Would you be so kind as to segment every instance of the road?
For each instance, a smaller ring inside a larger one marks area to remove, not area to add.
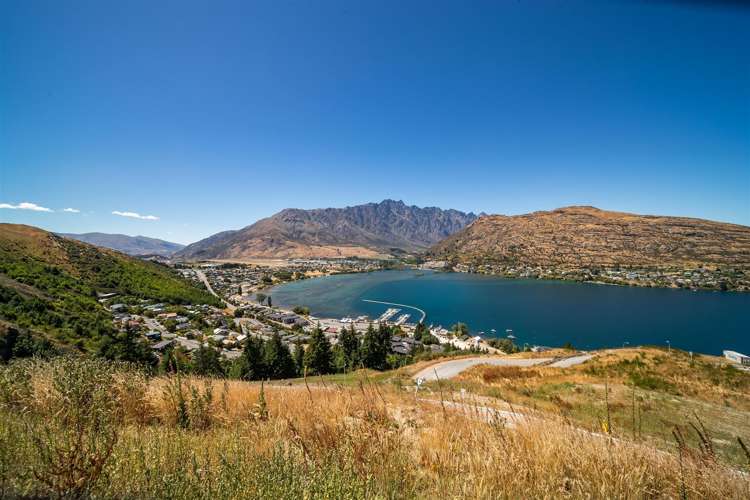
[[[582,363],[592,358],[594,356],[590,354],[583,354],[579,355],[561,359],[548,365],[551,367],[565,368],[577,365]]]
[[[232,304],[226,301],[215,292],[211,286],[206,276],[202,271],[198,269],[193,269],[199,279],[203,282],[209,292],[221,300],[226,304],[226,308],[233,313],[237,307]]]
[[[555,358],[511,358],[481,357],[463,358],[442,362],[424,369],[414,375],[414,379],[422,378],[426,381],[435,381],[437,378],[442,379],[450,379],[469,368],[477,365],[484,364],[499,366],[509,366],[528,367],[541,365],[545,365],[562,368],[573,366],[585,362],[593,356],[589,354],[584,354],[555,361]]]

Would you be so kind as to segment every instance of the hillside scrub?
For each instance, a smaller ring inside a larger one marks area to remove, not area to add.
[[[673,449],[675,445],[673,430],[679,429],[691,445],[698,446],[701,441],[692,426],[699,419],[708,426],[717,459],[729,464],[740,465],[747,463],[747,458],[736,438],[750,435],[750,374],[733,367],[724,360],[710,356],[694,355],[674,349],[670,351],[654,348],[604,350],[597,353],[593,359],[581,365],[565,369],[545,367],[524,368],[478,365],[462,373],[457,380],[443,383],[450,390],[466,389],[474,393],[506,401],[513,405],[534,408],[549,414],[556,414],[588,429],[599,430],[604,423],[616,437],[643,440],[663,450]]]
[[[551,498],[555,497],[746,498],[750,495],[749,477],[684,447],[680,453],[657,451],[642,444],[583,431],[555,418],[487,418],[471,403],[461,406],[423,400],[395,386],[373,384],[364,374],[357,386],[344,388],[319,381],[321,385],[273,386],[234,381],[173,376],[149,379],[130,366],[91,359],[59,357],[50,361],[22,360],[0,367],[0,497],[199,498]]]
[[[121,299],[146,299],[173,304],[186,304],[199,303],[220,306],[219,300],[166,266],[129,257],[113,251],[66,239],[38,229],[19,225],[0,224],[0,318],[20,328],[28,329],[49,339],[54,344],[92,352],[96,351],[105,337],[115,337],[111,314],[97,300],[97,292],[117,292]]]

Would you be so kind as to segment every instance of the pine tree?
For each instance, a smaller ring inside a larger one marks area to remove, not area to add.
[[[193,354],[193,369],[194,373],[204,376],[223,376],[224,373],[219,352],[214,348],[201,345],[199,349]]]
[[[124,361],[152,366],[156,364],[157,360],[154,356],[152,351],[145,342],[141,340],[136,332],[129,330],[117,333],[113,336],[107,335],[102,336],[101,340],[98,347],[98,355],[107,359]]]
[[[363,339],[360,355],[361,360],[365,367],[379,370],[383,370],[386,365],[386,357],[390,348],[390,331],[387,326],[381,324],[377,332],[374,329],[371,323]],[[387,331],[387,349],[383,339],[386,338]]]
[[[304,356],[305,350],[303,344],[298,339],[295,343],[294,362],[297,372],[298,377],[304,375]]]
[[[263,357],[267,378],[275,379],[290,378],[294,376],[296,371],[294,361],[288,347],[282,341],[278,333],[279,332],[275,332],[271,339],[267,340],[263,346]]]
[[[311,336],[310,342],[304,354],[304,363],[310,373],[317,374],[326,374],[331,372],[332,366],[332,357],[331,346],[328,340],[325,336],[320,328],[316,328],[313,332]]]
[[[359,350],[360,346],[353,323],[348,331],[345,327],[343,327],[338,339],[338,346],[340,346],[341,351],[341,355],[343,358],[343,369],[346,371],[350,371],[356,368],[359,363]]]
[[[266,377],[266,372],[263,357],[263,341],[256,337],[249,337],[246,341],[241,360],[240,377],[246,380],[260,380]]]
[[[416,325],[414,335],[414,339],[418,341],[421,341],[425,333],[430,333],[427,331],[427,327],[421,322]]]

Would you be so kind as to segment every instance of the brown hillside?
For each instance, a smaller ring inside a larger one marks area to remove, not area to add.
[[[750,227],[683,217],[647,216],[602,210],[592,207],[573,207],[515,216],[496,215],[481,217],[463,230],[436,244],[428,253],[431,258],[470,264],[501,263],[541,266],[561,265],[578,267],[597,266],[693,266],[697,265],[742,266],[750,265]]]

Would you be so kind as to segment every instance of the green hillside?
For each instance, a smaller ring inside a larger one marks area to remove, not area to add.
[[[88,350],[95,348],[103,336],[113,333],[110,314],[97,300],[97,293],[115,292],[123,296],[176,304],[202,303],[220,305],[217,299],[165,266],[132,258],[119,253],[60,237],[37,228],[22,225],[0,224],[0,319],[41,334],[57,344],[72,345]]]

